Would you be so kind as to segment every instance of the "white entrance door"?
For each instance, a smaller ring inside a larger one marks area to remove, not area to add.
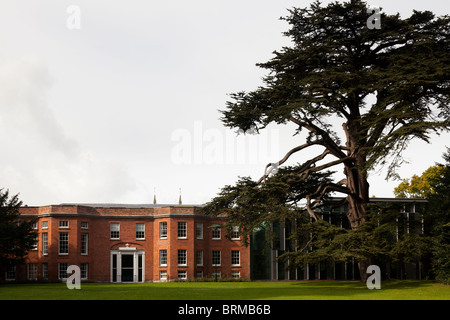
[[[144,250],[138,250],[134,247],[130,247],[119,247],[119,249],[111,250],[111,269],[110,267],[111,275],[111,282],[143,282],[145,278],[144,271]]]

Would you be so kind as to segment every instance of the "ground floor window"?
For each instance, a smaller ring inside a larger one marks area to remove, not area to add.
[[[48,263],[43,263],[42,266],[42,277],[44,280],[48,280]]]
[[[178,274],[177,276],[179,280],[186,280],[187,278],[187,271],[185,270],[178,270]]]
[[[58,279],[66,279],[67,277],[67,273],[68,263],[58,263]]]
[[[88,276],[88,264],[86,263],[81,263],[80,267],[81,279],[86,280],[87,280]]]
[[[9,266],[11,267],[7,267],[5,276],[6,280],[15,280],[16,276],[16,267],[14,266]]]
[[[37,264],[35,263],[31,263],[27,265],[27,276],[28,280],[37,280]]]

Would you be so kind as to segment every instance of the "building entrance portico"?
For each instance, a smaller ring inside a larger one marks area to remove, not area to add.
[[[127,243],[126,246],[111,250],[111,269],[110,267],[111,275],[111,282],[143,282],[145,278],[144,271],[144,254],[145,254],[143,249],[138,249],[135,247],[130,247]]]

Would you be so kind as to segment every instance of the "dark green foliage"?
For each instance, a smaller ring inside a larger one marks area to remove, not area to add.
[[[32,228],[33,220],[24,220],[19,217],[19,209],[22,204],[17,195],[9,197],[9,190],[4,191],[0,188],[0,267],[4,267],[21,263],[23,263],[27,253],[35,243],[35,238],[37,234]]]
[[[370,213],[365,218],[365,222],[355,229],[339,227],[323,220],[310,223],[297,223],[297,227],[290,239],[299,242],[298,251],[287,252],[279,258],[288,260],[294,269],[307,263],[317,263],[330,261],[335,262],[348,262],[352,257],[360,261],[369,260],[373,263],[386,262],[408,262],[424,258],[430,251],[430,236],[414,233],[415,226],[413,221],[408,222],[409,231],[402,227],[402,220],[404,216],[399,205],[389,204],[377,205],[373,204],[370,207]]]
[[[446,284],[450,284],[450,148],[447,148],[447,153],[443,155],[446,162],[446,169],[444,176],[435,188],[436,192],[430,196],[428,210],[427,209],[428,215],[427,219],[431,220],[431,232],[433,236],[432,247],[432,257],[433,269],[436,279]]]

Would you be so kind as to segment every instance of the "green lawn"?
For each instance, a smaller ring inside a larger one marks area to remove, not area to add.
[[[129,299],[138,300],[142,299],[151,300],[256,300],[260,299],[271,300],[284,300],[319,299],[334,300],[338,299],[389,300],[405,299],[424,300],[433,299],[450,300],[450,286],[444,285],[430,281],[383,281],[380,290],[369,290],[363,283],[352,281],[291,281],[283,282],[185,282],[130,284],[94,283],[81,283],[81,290],[69,290],[64,283],[18,284],[0,284],[0,300],[31,299],[42,299],[46,300],[59,299],[63,300],[78,299],[96,300],[100,299],[117,300]]]

